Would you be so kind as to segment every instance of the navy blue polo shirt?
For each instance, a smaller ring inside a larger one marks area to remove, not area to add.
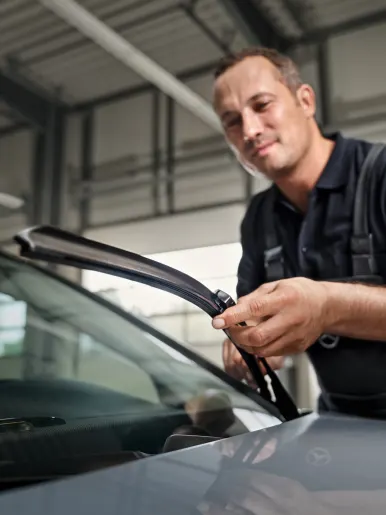
[[[277,233],[283,249],[287,277],[301,276],[319,280],[351,276],[351,266],[350,241],[352,226],[353,206],[357,181],[361,166],[371,146],[369,142],[344,137],[338,133],[328,136],[336,143],[328,162],[310,195],[308,210],[304,216],[284,196],[275,185],[271,186],[275,191],[276,199],[273,214]],[[239,265],[237,291],[238,297],[248,294],[266,281],[264,268],[265,228],[263,205],[268,189],[253,196],[241,226],[242,258]],[[386,173],[386,153],[378,158],[380,166],[377,209],[378,213],[373,229],[374,235],[374,243],[379,255],[385,253],[386,247]],[[386,281],[386,263],[379,258],[381,273]]]
[[[271,186],[275,192],[275,200],[272,214],[264,212],[263,206],[268,190],[259,193],[252,198],[241,226],[242,257],[238,269],[237,297],[241,297],[253,291],[266,281],[264,265],[265,233],[266,224],[264,217],[273,217],[279,241],[283,248],[286,277],[300,276],[318,280],[336,279],[350,277],[352,273],[350,246],[354,201],[357,182],[361,167],[371,147],[371,142],[344,137],[339,133],[327,136],[335,142],[334,149],[317,183],[310,194],[309,203],[306,215],[299,212],[284,196],[275,185]],[[377,261],[381,275],[386,283],[386,154],[384,151],[377,161],[376,194],[372,211],[376,214],[370,221]],[[378,357],[384,360],[383,379],[358,389],[368,392],[377,392],[381,388],[386,394],[386,342],[374,343],[380,353]],[[342,364],[339,360],[334,364],[331,353],[328,357],[333,373],[340,373]],[[351,363],[353,374],[359,373],[359,364]],[[333,380],[328,389],[337,389]],[[356,390],[351,383],[347,389]],[[318,374],[317,363],[314,365]]]

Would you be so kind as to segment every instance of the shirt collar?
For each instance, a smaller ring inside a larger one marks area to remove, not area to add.
[[[323,136],[334,141],[335,145],[330,157],[315,186],[316,189],[331,190],[337,189],[345,185],[347,180],[347,167],[345,166],[346,154],[346,140],[339,131],[338,132]],[[274,190],[275,197],[275,201],[284,205],[292,210],[301,214],[301,212],[295,207],[285,197],[277,186],[274,183],[272,186]]]
[[[316,188],[319,189],[330,190],[337,189],[345,185],[347,180],[346,151],[346,140],[339,132],[334,134],[326,135],[325,137],[335,142],[335,145],[332,153],[323,171],[316,184]]]

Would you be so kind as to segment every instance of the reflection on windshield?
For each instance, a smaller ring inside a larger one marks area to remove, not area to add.
[[[0,255],[0,380],[9,379],[61,381],[69,381],[78,384],[102,387],[145,403],[143,409],[149,406],[186,408],[194,423],[203,424],[195,419],[194,411],[212,411],[225,414],[227,430],[232,425],[236,432],[273,425],[279,421],[250,399],[163,341],[88,296],[21,262]],[[106,406],[106,410],[99,408],[100,417],[110,411]],[[127,413],[130,413],[130,404],[127,400]],[[249,418],[245,413],[253,413]]]
[[[21,353],[25,333],[26,319],[26,304],[22,301],[16,301],[13,297],[4,294],[0,292],[0,356],[4,356]]]

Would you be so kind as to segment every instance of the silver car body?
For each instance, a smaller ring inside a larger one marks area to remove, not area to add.
[[[385,424],[380,421],[311,414],[299,419],[255,432],[177,451],[55,482],[3,494],[0,498],[0,513],[38,515],[45,513],[60,515],[100,515],[104,514],[167,515],[203,514],[258,515],[361,515],[365,514],[382,515],[386,512],[386,475]]]

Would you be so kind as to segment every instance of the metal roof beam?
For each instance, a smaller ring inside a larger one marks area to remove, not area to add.
[[[167,71],[140,51],[112,29],[73,0],[39,0],[41,3],[71,25],[75,27],[83,34],[127,67],[133,70],[183,107],[191,112],[214,130],[222,133],[221,125],[210,104]]]
[[[307,10],[310,8],[307,6],[301,7],[292,0],[283,0],[284,5],[287,9],[291,15],[295,23],[297,23],[302,31],[307,32],[309,27],[309,23]]]
[[[155,89],[155,86],[150,83],[146,82],[135,86],[127,88],[104,95],[99,96],[76,104],[68,110],[72,112],[79,112],[106,105],[106,104],[121,101],[137,95],[148,93]],[[214,73],[218,61],[205,64],[201,66],[182,71],[175,76],[181,81],[187,81],[204,75],[210,73]]]
[[[0,138],[8,136],[21,131],[30,127],[29,123],[23,122],[25,123],[18,123],[0,128]]]
[[[227,12],[235,22],[240,32],[245,35],[249,43],[253,45],[261,45],[267,47],[275,48],[280,51],[286,51],[290,45],[290,41],[281,34],[279,32],[277,28],[273,26],[263,9],[259,9],[258,5],[251,0],[220,0]]]
[[[6,104],[19,113],[28,122],[40,128],[44,128],[46,126],[49,114],[50,102],[31,88],[28,88],[23,84],[0,70],[0,96]]]
[[[216,35],[214,31],[200,18],[195,9],[195,4],[190,5],[181,3],[180,7],[191,20],[192,22],[196,24],[201,31],[210,39],[221,52],[228,54],[231,52],[230,47]]]

